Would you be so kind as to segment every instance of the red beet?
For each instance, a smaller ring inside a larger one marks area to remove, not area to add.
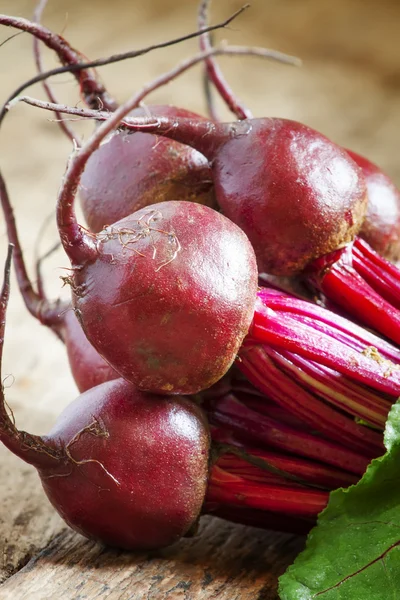
[[[156,548],[171,544],[187,532],[194,524],[199,516],[207,486],[209,442],[208,428],[200,410],[188,400],[177,397],[172,399],[141,393],[126,381],[118,379],[93,388],[78,398],[62,413],[53,429],[44,439],[44,443],[61,453],[57,461],[49,461],[42,469],[40,457],[33,454],[32,461],[39,468],[43,486],[52,504],[71,527],[85,535],[122,548]]]
[[[380,254],[391,261],[396,262],[400,259],[400,192],[389,177],[378,166],[354,152],[347,150],[348,154],[361,168],[366,181],[368,198],[367,213],[360,232],[360,237],[367,241],[370,246]]]
[[[139,387],[159,393],[194,393],[209,386],[223,376],[233,361],[252,320],[257,287],[257,274],[254,253],[244,233],[226,218],[208,207],[186,202],[164,202],[139,211],[90,238],[83,230],[78,230],[83,237],[83,245],[76,244],[71,236],[72,229],[67,223],[62,198],[59,208],[60,232],[73,265],[71,284],[75,311],[89,340],[98,351],[119,373]]]
[[[60,314],[60,323],[57,329],[63,342],[65,343],[71,372],[79,391],[83,392],[102,383],[118,378],[119,374],[105,361],[90,343],[83,332],[82,328],[75,315],[74,311],[71,309],[64,314]]]
[[[79,192],[84,216],[90,229],[96,232],[113,223],[146,206],[166,200],[185,200],[195,202],[216,208],[211,171],[207,159],[194,149],[176,142],[143,133],[128,134],[123,132],[117,132],[89,158],[82,177]],[[140,117],[150,113],[160,116],[205,119],[189,111],[171,106],[156,105],[143,109],[135,109],[130,115]]]
[[[209,445],[208,427],[201,410],[187,399],[177,397],[173,399],[141,393],[126,381],[119,379],[95,387],[76,399],[62,414],[49,434],[41,437],[17,430],[6,411],[3,390],[0,396],[0,440],[15,454],[38,470],[45,492],[55,508],[71,527],[84,535],[121,548],[136,549],[156,548],[171,544],[187,532],[196,522],[200,514],[207,486]],[[11,257],[9,253],[6,278],[1,297],[0,323],[0,353],[4,336],[5,314],[9,291],[8,277]]]

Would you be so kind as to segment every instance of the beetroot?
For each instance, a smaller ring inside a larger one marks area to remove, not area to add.
[[[83,332],[82,328],[75,315],[74,311],[70,310],[64,314],[60,313],[59,323],[57,327],[57,331],[66,347],[71,373],[80,392],[83,392],[102,383],[118,378],[119,374],[105,361],[90,343]]]
[[[129,134],[119,131],[97,149],[89,159],[81,179],[79,191],[83,213],[90,229],[95,232],[146,206],[171,199],[187,200],[216,208],[211,171],[207,159],[198,152],[187,146],[162,138],[156,138],[149,134],[141,133]],[[157,116],[180,117],[195,119],[203,119],[199,115],[171,106],[154,105],[145,109],[135,109],[130,115],[135,116],[145,116],[150,111]]]
[[[155,81],[117,110],[71,158],[58,198],[57,219],[61,241],[72,264],[71,286],[74,309],[91,344],[121,375],[142,389],[160,393],[195,393],[211,385],[223,376],[233,361],[252,320],[257,288],[257,272],[254,252],[247,238],[239,228],[223,216],[208,207],[188,202],[164,202],[142,209],[94,235],[78,225],[73,206],[77,185],[88,159],[101,142],[148,92],[160,84]],[[184,63],[190,65],[203,59],[204,54]],[[168,75],[173,78],[177,70]]]
[[[75,311],[89,340],[97,350],[118,372],[141,388],[164,393],[194,393],[214,383],[225,373],[233,361],[252,319],[257,286],[257,276],[254,252],[241,230],[220,214],[207,207],[187,202],[165,202],[139,211],[90,238],[81,228],[82,244],[73,239],[75,224],[67,222],[69,211],[65,210],[61,196],[58,219],[61,236],[73,265],[73,274],[70,280]]]
[[[366,216],[359,234],[373,249],[386,258],[394,262],[400,260],[400,192],[389,177],[376,165],[365,158],[351,151],[347,150],[352,159],[360,166],[366,181],[368,197],[368,206]]]

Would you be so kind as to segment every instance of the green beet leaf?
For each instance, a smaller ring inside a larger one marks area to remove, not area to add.
[[[386,426],[384,440],[387,451],[383,457],[373,460],[361,480],[355,485],[347,489],[340,489],[331,493],[328,506],[319,516],[317,526],[310,532],[305,549],[279,580],[279,595],[282,600],[400,600],[400,400],[391,409]]]

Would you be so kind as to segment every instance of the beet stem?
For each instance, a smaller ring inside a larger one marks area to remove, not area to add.
[[[87,62],[79,62],[50,70],[39,74],[25,82],[14,91],[0,110],[0,123],[1,123],[7,111],[7,105],[17,96],[30,86],[43,81],[53,76],[67,72],[76,73],[90,69],[114,63],[144,55],[154,50],[168,47],[199,36],[201,32],[197,31],[186,35],[141,49],[127,52]],[[24,31],[27,31],[21,23],[26,23],[34,28],[38,26],[24,19],[20,20],[14,17],[9,17],[8,15],[0,14],[0,25],[12,26]],[[250,5],[245,5],[223,22],[207,28],[210,31],[226,27]],[[95,106],[99,106],[97,102]],[[62,41],[66,44],[65,40]]]
[[[56,111],[55,115],[62,130],[75,146],[80,146],[81,144],[79,137],[69,123],[62,119],[62,115]],[[38,38],[34,35],[33,40],[33,51],[36,67],[39,74],[43,73],[45,70],[43,64],[41,49]],[[35,8],[32,20],[40,25],[44,10],[47,4],[47,0],[40,0]],[[45,79],[42,84],[48,99],[52,102],[57,102],[57,99],[50,84]]]
[[[251,124],[246,121],[242,123],[220,124],[204,121],[193,121],[189,119],[172,119],[165,117],[155,118],[123,118],[151,92],[168,83],[187,70],[209,56],[224,55],[255,55],[261,57],[269,56],[269,51],[262,48],[251,48],[239,46],[227,46],[220,48],[214,48],[207,52],[201,53],[184,62],[147,85],[133,98],[126,105],[130,108],[119,113],[120,117],[108,131],[117,126],[121,129],[158,134],[190,146],[202,153],[212,161],[218,148],[231,137],[246,135],[251,128]],[[94,119],[98,121],[106,121],[111,119],[110,114],[106,112],[73,108],[64,105],[45,102],[25,96],[19,97],[15,97],[7,105],[7,110],[20,101],[48,110]]]
[[[214,503],[245,507],[308,518],[317,516],[319,512],[325,508],[329,496],[328,492],[313,490],[302,489],[298,487],[290,488],[283,486],[256,483],[248,481],[238,476],[230,474],[219,467],[214,467],[211,473],[206,495],[206,503]]]
[[[260,445],[269,448],[273,448],[319,461],[358,475],[362,475],[369,462],[371,457],[344,447],[340,444],[326,439],[321,436],[287,425],[277,420],[253,410],[241,402],[232,394],[228,394],[214,402],[211,410],[206,409],[211,422],[223,427],[248,443]]]
[[[61,460],[62,456],[61,452],[47,445],[42,437],[30,434],[24,431],[19,431],[16,427],[13,420],[9,415],[6,408],[6,402],[4,396],[4,387],[1,383],[0,396],[0,439],[9,450],[26,462],[33,465],[37,468],[51,467]],[[4,279],[0,299],[0,373],[1,375],[5,328],[6,322],[6,312],[9,299],[10,289],[10,271],[13,248],[13,244],[9,244],[4,273]]]
[[[327,405],[321,400],[305,390],[290,377],[283,373],[274,362],[274,354],[270,355],[269,349],[260,346],[251,348],[241,355],[242,361],[238,366],[251,382],[272,398],[276,402],[303,421],[329,438],[366,455],[372,457],[384,452],[381,435],[377,432],[358,424],[350,417]]]
[[[245,344],[261,343],[275,348],[289,351],[326,366],[373,388],[397,397],[400,395],[400,370],[399,365],[386,360],[379,360],[379,352],[375,358],[372,348],[367,346],[362,352],[354,350],[338,340],[331,336],[320,332],[316,335],[312,335],[312,329],[290,317],[279,314],[266,306],[259,298],[256,304],[255,315],[250,334],[245,340]]]
[[[374,329],[397,344],[400,344],[400,311],[391,302],[391,294],[385,297],[385,287],[382,283],[381,276],[369,270],[365,280],[361,268],[359,273],[357,267],[358,262],[356,253],[356,259],[353,264],[352,249],[351,245],[344,251],[334,253],[331,260],[331,255],[318,259],[313,266],[313,272],[310,276],[310,282],[323,292],[329,300],[331,300],[351,314],[359,321]],[[386,265],[382,258],[381,267],[382,272],[386,272]],[[396,280],[400,282],[400,271]],[[357,245],[358,249],[361,253],[361,245]],[[391,273],[395,267],[391,265]]]
[[[6,223],[8,236],[9,240],[14,246],[13,258],[18,284],[26,306],[30,313],[42,323],[50,327],[60,337],[59,325],[61,325],[60,313],[62,310],[62,305],[57,301],[52,307],[45,297],[43,297],[34,290],[26,269],[21,246],[18,235],[13,209],[10,203],[8,192],[3,176],[0,171],[0,199]]]
[[[211,80],[230,110],[239,120],[253,117],[251,111],[236,97],[225,79],[221,70],[212,55],[205,60],[207,78]],[[198,26],[199,30],[205,30],[207,27],[208,18],[209,0],[202,0],[199,7],[198,16]],[[210,41],[209,32],[206,32],[199,37],[200,49],[204,52],[212,49],[212,45]]]
[[[32,22],[21,17],[14,17],[0,14],[0,24],[6,26],[13,27],[22,30],[31,34],[44,43],[51,49],[56,52],[61,62],[65,65],[81,65],[83,61],[83,56],[69,45],[63,37],[54,33],[40,24]],[[99,82],[95,78],[86,67],[71,71],[76,73],[76,77],[80,86],[81,91],[87,103],[93,108],[97,108],[101,98],[101,106],[108,110],[114,110],[115,106],[114,102],[108,95],[103,85]],[[46,80],[47,76],[43,79],[43,73],[40,72],[38,81]]]

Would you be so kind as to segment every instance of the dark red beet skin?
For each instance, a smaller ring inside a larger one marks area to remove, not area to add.
[[[118,378],[119,374],[103,359],[90,343],[86,337],[73,311],[69,309],[62,317],[62,321],[58,328],[62,341],[65,343],[69,362],[72,375],[80,392],[83,392],[102,383]]]
[[[210,208],[187,202],[165,202],[139,211],[96,235],[96,254],[75,270],[72,283],[73,303],[87,337],[102,356],[127,379],[133,381],[138,387],[160,393],[194,393],[209,386],[223,376],[233,361],[252,320],[257,289],[257,269],[253,250],[244,233],[226,218]]]
[[[368,204],[366,216],[359,234],[375,250],[380,254],[391,261],[396,262],[400,259],[400,192],[389,177],[376,165],[354,152],[347,150],[348,154],[361,168],[367,184]]]
[[[62,414],[50,434],[43,439],[46,444],[69,449],[70,458],[52,468],[39,469],[43,486],[48,497],[61,516],[72,528],[86,536],[95,538],[107,544],[128,549],[160,548],[176,541],[194,525],[200,513],[207,486],[209,442],[206,422],[200,410],[188,400],[178,397],[171,399],[141,393],[126,381],[118,379],[89,390],[72,403]]]
[[[96,232],[148,205],[169,200],[187,200],[216,208],[211,169],[206,158],[195,150],[185,145],[163,138],[157,138],[150,134],[117,132],[94,152],[89,159],[81,179],[79,192],[83,213],[90,230]],[[206,119],[189,111],[166,105],[155,105],[144,109],[140,108],[130,112],[131,116],[142,117],[151,114],[170,117],[184,117],[196,120]]]
[[[277,275],[290,275],[300,271],[316,256],[320,256],[352,240],[361,225],[365,209],[365,186],[359,171],[343,150],[314,130],[299,123],[280,119],[255,119],[248,134],[240,137],[240,152],[237,151],[237,139],[232,139],[222,146],[213,163],[213,168],[217,198],[223,212],[247,233],[255,250],[260,270]],[[244,173],[243,177],[238,177],[237,173]]]

